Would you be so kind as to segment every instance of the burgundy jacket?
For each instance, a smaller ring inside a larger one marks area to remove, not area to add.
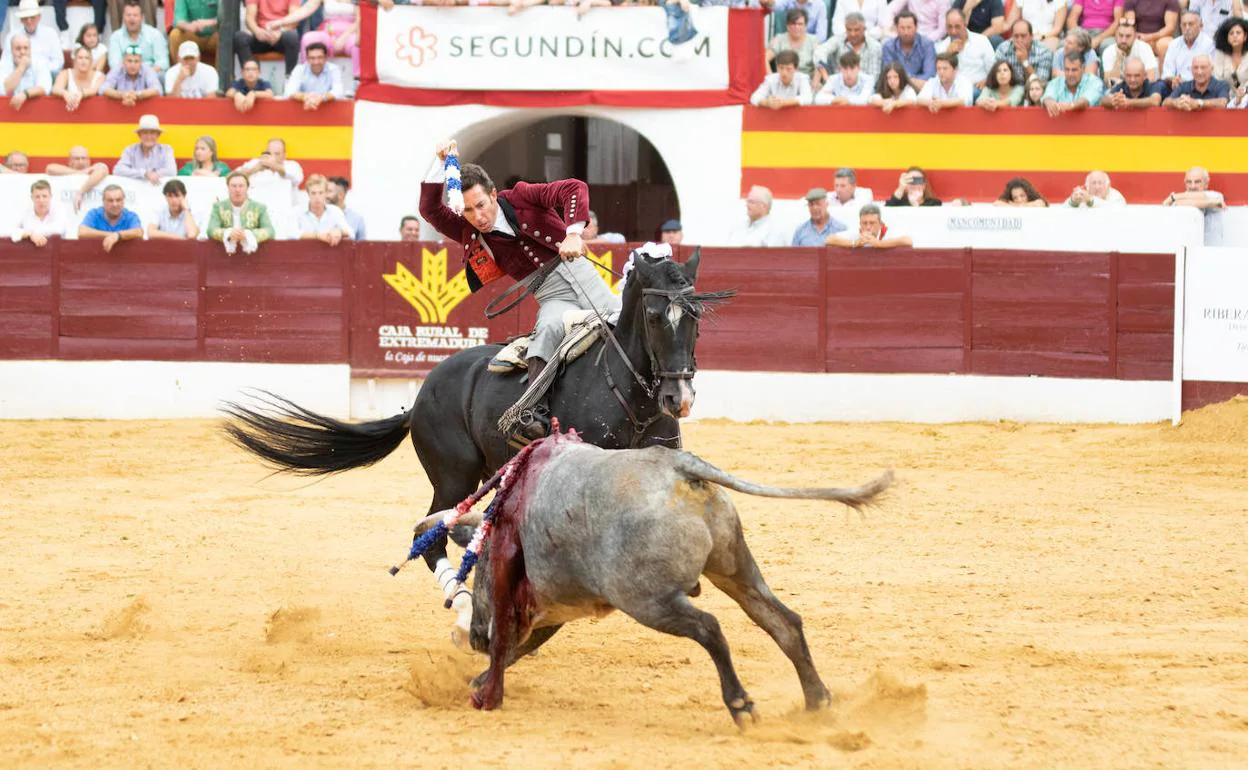
[[[499,268],[509,276],[518,280],[527,277],[541,265],[558,257],[558,245],[566,238],[566,228],[577,223],[588,223],[589,195],[587,184],[579,180],[568,179],[544,184],[519,183],[512,189],[498,192],[500,210],[518,236],[513,238],[496,231],[483,236],[463,217],[454,213],[444,202],[444,184],[422,183],[419,210],[424,219],[446,237],[459,239],[466,255],[472,254],[478,238],[484,238]],[[470,288],[475,293],[483,284],[465,257],[465,268]]]

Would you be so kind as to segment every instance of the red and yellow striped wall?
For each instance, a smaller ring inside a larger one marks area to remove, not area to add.
[[[81,144],[87,147],[93,159],[113,165],[126,146],[136,141],[134,130],[141,114],[157,114],[164,130],[162,141],[173,147],[179,167],[191,158],[195,140],[206,134],[216,139],[220,159],[233,168],[260,154],[269,138],[285,139],[289,158],[300,163],[306,174],[316,173],[350,176],[353,129],[353,102],[332,103],[316,111],[304,111],[300,104],[281,100],[263,103],[247,114],[241,114],[225,99],[199,100],[153,99],[131,108],[100,98],[89,99],[74,113],[67,112],[61,99],[43,98],[28,103],[18,112],[6,107],[0,111],[0,154],[19,149],[31,157],[33,173],[42,172],[48,162],[65,162],[70,146]]]
[[[1193,113],[1156,109],[1122,114],[1101,109],[1051,118],[1040,108],[1020,108],[991,113],[978,109],[955,109],[936,114],[913,108],[886,114],[872,107],[813,107],[776,111],[745,107],[742,143],[742,192],[754,184],[768,186],[778,198],[800,198],[810,187],[831,187],[836,168],[853,167],[861,185],[872,188],[877,198],[885,198],[896,188],[900,171],[912,165],[924,168],[935,194],[945,201],[962,196],[974,202],[997,199],[1010,177],[1024,176],[1050,201],[1063,201],[1091,169],[1105,170],[1130,203],[1160,203],[1170,192],[1183,189],[1183,171],[1192,166],[1203,166],[1211,172],[1211,188],[1223,192],[1229,204],[1248,204],[1248,155],[1241,151],[1248,132],[1248,114],[1237,110]]]

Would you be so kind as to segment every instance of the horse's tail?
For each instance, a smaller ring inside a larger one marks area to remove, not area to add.
[[[270,409],[264,411],[248,408],[232,402],[224,405],[223,411],[232,419],[224,425],[224,432],[233,443],[261,458],[279,471],[308,476],[324,476],[377,463],[395,450],[412,429],[408,412],[380,420],[356,424],[347,423],[314,413],[284,398],[266,392]]]
[[[893,483],[893,473],[890,469],[877,478],[860,486],[844,488],[784,488],[754,484],[736,477],[687,452],[681,452],[676,465],[687,477],[712,482],[736,491],[752,495],[776,498],[825,500],[839,502],[858,510],[874,503],[883,492]]]

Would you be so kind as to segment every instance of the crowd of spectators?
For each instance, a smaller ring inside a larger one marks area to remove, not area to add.
[[[772,70],[752,94],[751,104],[772,109],[817,105],[874,105],[887,112],[911,106],[933,110],[976,105],[988,111],[1038,105],[1053,117],[1094,107],[1113,109],[1165,108],[1186,111],[1248,107],[1248,27],[1242,0],[1073,0],[1013,0],[1008,8],[1000,0],[837,0],[829,22],[821,0],[781,0],[774,8],[783,14],[785,29],[770,39],[766,56]]]

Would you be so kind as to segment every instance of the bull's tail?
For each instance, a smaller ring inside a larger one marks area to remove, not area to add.
[[[844,488],[784,488],[756,484],[742,480],[718,468],[691,454],[682,452],[677,462],[678,469],[690,478],[714,483],[745,494],[775,498],[824,500],[839,502],[857,510],[872,504],[878,496],[890,486],[893,480],[893,473],[890,469],[874,480],[860,486]]]
[[[356,424],[347,423],[314,413],[284,398],[266,392],[268,410],[247,408],[236,403],[226,403],[222,411],[232,419],[224,425],[224,432],[232,442],[263,460],[278,471],[307,476],[326,476],[379,462],[395,450],[410,432],[409,412],[380,420]]]

